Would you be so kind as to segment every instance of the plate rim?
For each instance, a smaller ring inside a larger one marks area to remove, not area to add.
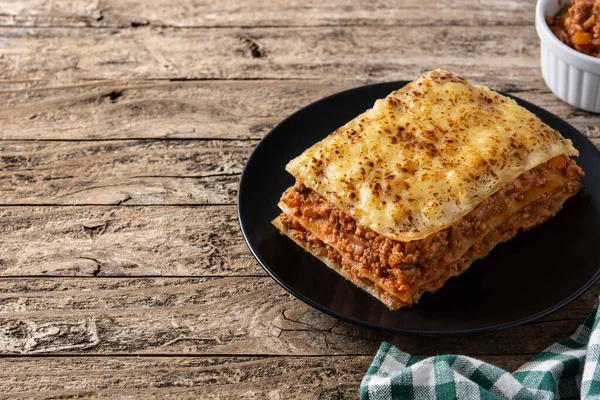
[[[341,320],[371,329],[396,334],[415,336],[458,336],[500,331],[529,323],[544,317],[564,307],[577,299],[597,282],[600,277],[600,264],[594,275],[576,291],[558,303],[535,314],[509,322],[477,328],[453,330],[434,330],[404,329],[380,325],[340,313],[325,306],[294,289],[269,268],[268,264],[254,248],[250,242],[240,209],[241,188],[247,173],[247,168],[267,139],[276,134],[277,129],[291,119],[313,107],[317,107],[320,103],[328,101],[335,97],[347,95],[351,92],[381,86],[396,85],[400,89],[412,81],[399,80],[374,83],[365,85],[357,86],[328,95],[306,105],[295,111],[276,124],[259,142],[251,152],[243,167],[238,183],[236,197],[236,207],[237,219],[246,245],[263,270],[285,290],[301,301],[319,311]],[[513,95],[500,91],[495,92],[513,99],[521,106],[525,108],[534,108],[550,115],[558,119],[596,148],[587,137],[565,120],[537,105]]]

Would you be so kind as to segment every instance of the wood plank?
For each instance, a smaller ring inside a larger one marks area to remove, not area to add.
[[[142,138],[244,139],[260,138],[277,123],[298,109],[322,97],[358,85],[354,82],[336,85],[330,82],[282,81],[208,81],[155,83],[139,81],[105,81],[90,83],[62,84],[52,87],[39,86],[45,82],[34,82],[34,87],[0,90],[0,139],[64,139],[68,140]]]
[[[252,141],[189,141],[185,140],[157,141],[138,140],[138,141],[64,142],[0,141],[0,204],[7,204],[153,204],[211,204],[234,203],[238,177],[249,154],[256,142]]]
[[[326,96],[365,83],[353,80],[337,83],[325,81],[194,81],[180,82],[114,81],[68,83],[58,82],[49,87],[44,86],[47,82],[29,82],[29,86],[0,90],[0,139],[41,139],[64,140],[165,138],[206,139],[260,139],[277,123],[304,106]],[[472,82],[489,85],[494,89],[509,92],[540,106],[567,120],[582,132],[591,137],[600,137],[600,115],[577,110],[556,98],[540,80],[519,85],[494,81],[485,82],[473,77]]]
[[[0,383],[0,390],[3,398],[46,398],[69,397],[79,395],[94,399],[120,397],[145,399],[174,398],[181,399],[216,398],[264,398],[279,399],[300,398],[314,398],[323,397],[339,399],[349,399],[357,397],[359,383],[371,360],[366,357],[318,357],[314,358],[282,357],[179,357],[159,358],[155,357],[121,358],[92,357],[67,359],[61,358],[10,358],[1,360],[3,379]]]
[[[128,279],[124,278],[64,279],[26,278],[0,279],[0,355],[60,355],[71,354],[94,355],[229,355],[359,355],[372,356],[383,339],[412,354],[458,353],[485,359],[489,355],[534,355],[549,345],[571,334],[591,310],[600,292],[599,283],[570,305],[537,322],[500,332],[476,335],[468,338],[447,336],[433,339],[422,336],[399,336],[371,330],[336,320],[305,305],[291,296],[268,277],[240,278],[160,278]]]
[[[93,1],[87,0],[62,0],[57,1],[27,0],[18,2],[3,0],[0,4],[0,25],[9,26],[129,27],[134,26],[216,27],[233,26],[270,26],[383,25],[399,27],[413,26],[470,25],[480,26],[495,25],[533,25],[534,3],[526,0],[498,1],[455,0],[449,3],[441,0],[428,2],[426,7],[417,0],[390,1],[373,3],[368,1],[335,0],[325,3],[315,0],[304,1],[299,3],[293,2],[245,0],[227,0],[216,3],[207,0],[190,2],[180,0],[166,2],[156,1],[114,0]]]
[[[241,235],[234,206],[209,206],[205,207],[0,207],[0,276],[36,276],[40,275],[61,276],[195,276],[266,275],[250,255]]]
[[[7,358],[1,360],[3,378],[0,382],[0,391],[4,398],[54,398],[81,395],[91,399],[124,396],[128,398],[152,399],[170,397],[181,399],[194,399],[208,395],[212,398],[267,398],[274,399],[307,398],[356,399],[360,382],[372,360],[372,356],[321,357],[147,357],[143,357]],[[487,356],[488,361],[512,371],[527,360],[527,356]]]
[[[257,28],[176,29],[172,28],[105,29],[78,29],[74,28],[46,29],[26,28],[20,29],[0,28],[0,36],[6,39],[0,45],[0,79],[51,79],[62,80],[109,79],[279,79],[340,79],[344,77],[360,80],[387,80],[412,79],[425,71],[443,66],[458,74],[482,80],[493,79],[499,82],[523,84],[541,80],[539,69],[539,42],[533,26],[513,27],[504,26],[488,27],[483,35],[480,27],[432,26],[427,29],[400,29],[393,27],[371,27]]]

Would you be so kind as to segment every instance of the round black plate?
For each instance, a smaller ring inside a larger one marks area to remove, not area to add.
[[[581,154],[577,161],[587,175],[581,180],[586,188],[569,200],[555,217],[538,227],[518,234],[516,238],[495,248],[489,256],[474,263],[468,271],[459,277],[451,279],[437,293],[424,295],[416,306],[393,311],[334,272],[277,231],[269,222],[279,214],[277,204],[282,192],[295,181],[284,169],[287,162],[372,105],[374,101],[403,86],[408,82],[391,82],[355,88],[324,98],[291,115],[264,137],[249,158],[240,179],[238,195],[238,214],[242,232],[251,251],[262,266],[279,284],[302,301],[330,315],[364,326],[400,333],[429,334],[452,334],[488,331],[511,327],[539,318],[565,305],[580,295],[598,279],[600,268],[600,152],[579,132],[560,118],[532,104],[517,98],[518,103],[532,112],[572,141]]]

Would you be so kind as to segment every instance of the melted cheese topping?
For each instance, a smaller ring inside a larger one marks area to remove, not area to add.
[[[559,155],[579,155],[573,144],[513,100],[482,86],[475,86],[449,72],[438,69],[375,102],[374,106],[308,149],[288,164],[286,169],[306,186],[312,189],[363,225],[391,239],[403,241],[418,240],[449,226],[472,210],[482,201],[519,175]]]

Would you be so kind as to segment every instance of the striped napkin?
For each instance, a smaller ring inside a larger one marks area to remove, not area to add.
[[[597,302],[593,311],[571,336],[549,347],[512,374],[490,364],[469,357],[457,355],[441,355],[421,360],[401,351],[386,342],[382,343],[376,356],[361,383],[360,392],[361,400],[414,399],[534,399],[600,399],[600,368],[597,363],[600,356],[600,315]]]

